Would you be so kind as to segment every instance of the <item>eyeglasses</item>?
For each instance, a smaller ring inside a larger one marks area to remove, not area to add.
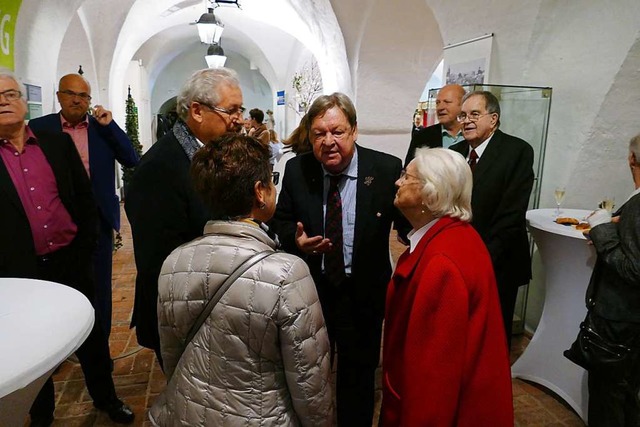
[[[405,180],[408,178],[406,177],[414,178],[414,179],[419,181],[423,181],[422,179],[414,175],[407,173],[406,169],[402,169],[401,171],[400,178],[401,180]]]
[[[467,119],[471,122],[477,122],[481,117],[492,114],[494,113],[488,113],[482,114],[476,111],[474,111],[468,115],[464,113],[459,114],[456,118],[458,122],[463,123]]]
[[[202,105],[203,105],[211,110],[219,113],[223,113],[229,115],[230,117],[235,116],[242,118],[242,116],[246,110],[246,108],[241,106],[232,109],[228,109],[221,107],[213,106],[201,101],[195,101]]]
[[[70,97],[78,97],[82,99],[84,101],[91,101],[92,98],[88,93],[84,92],[79,93],[69,90],[61,90],[57,92],[59,93]]]
[[[0,92],[0,96],[4,96],[5,99],[10,102],[16,101],[22,97],[22,93],[19,91],[14,89],[11,89]]]
[[[278,185],[280,176],[280,172],[274,171],[272,173],[272,180],[274,184],[274,185]]]
[[[323,143],[326,139],[328,135],[331,135],[334,140],[340,143],[347,135],[351,133],[351,129],[347,130],[336,129],[335,131],[326,131],[328,132],[314,131],[312,129],[312,137],[314,142]]]

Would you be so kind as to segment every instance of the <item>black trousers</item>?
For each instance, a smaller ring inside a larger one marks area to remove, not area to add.
[[[87,388],[95,403],[102,406],[116,399],[115,389],[111,373],[111,362],[107,338],[104,333],[96,310],[96,319],[90,334],[76,352],[84,374]],[[39,257],[37,278],[64,284],[82,292],[93,304],[95,292],[91,264],[91,255],[75,248],[73,243],[67,247],[59,250],[49,256]],[[51,376],[46,382],[33,403],[30,411],[31,417],[47,417],[53,414],[55,405],[53,381]],[[60,307],[62,311],[66,307]]]
[[[336,396],[338,427],[368,427],[372,426],[375,397],[375,372],[379,362],[382,326],[382,318],[372,313],[370,306],[364,307],[356,301],[353,281],[348,279],[338,287],[331,285],[323,275],[316,283],[331,344],[332,360],[337,352]]]
[[[588,378],[589,401],[588,406],[588,419],[590,427],[640,427],[640,401],[638,397],[640,390],[640,352],[636,348],[631,355],[631,362],[625,372],[610,372],[606,370],[598,371],[589,371]],[[591,313],[595,329],[608,340],[626,345],[640,335],[640,324],[636,323],[609,321]]]
[[[108,341],[110,335],[112,320],[112,269],[113,247],[113,230],[109,224],[100,216],[100,230],[96,249],[93,255],[93,268],[96,293],[94,306],[97,313],[99,313],[100,323]],[[98,321],[98,316],[95,320]]]
[[[510,351],[511,346],[514,312],[519,288],[510,284],[503,286],[498,285],[498,293],[501,309],[503,321],[507,342],[507,350]]]

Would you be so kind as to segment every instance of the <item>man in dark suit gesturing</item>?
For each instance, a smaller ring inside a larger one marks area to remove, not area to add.
[[[525,217],[534,180],[533,165],[533,148],[523,140],[504,133],[498,129],[500,122],[500,108],[498,100],[492,93],[485,91],[468,93],[463,99],[462,109],[458,119],[462,124],[462,130],[465,140],[450,147],[466,156],[473,173],[472,209],[473,215],[472,224],[481,236],[489,251],[495,272],[505,329],[509,344],[511,335],[513,314],[519,285],[526,285],[531,278],[531,264]]]
[[[438,123],[412,132],[412,137],[405,161],[405,167],[413,159],[417,148],[423,147],[427,147],[431,148],[440,147],[448,148],[452,145],[463,140],[463,136],[461,132],[462,125],[457,121],[457,117],[461,110],[461,101],[466,91],[460,85],[454,84],[449,84],[440,89],[436,98],[436,112],[438,119]]]
[[[394,185],[401,172],[401,162],[397,158],[355,145],[358,135],[355,107],[347,96],[339,93],[319,97],[311,106],[305,123],[314,152],[298,156],[287,163],[274,221],[274,225],[281,238],[284,249],[306,259],[317,287],[333,349],[338,352],[337,381],[338,426],[371,426],[374,402],[374,373],[379,361],[381,330],[386,289],[391,273],[389,254],[389,236],[391,225],[398,215],[393,203],[396,191]]]
[[[113,230],[120,231],[120,211],[119,200],[115,192],[115,161],[127,167],[134,167],[138,161],[138,156],[127,135],[114,121],[111,112],[100,105],[94,106],[93,115],[88,114],[91,100],[91,86],[80,74],[68,74],[61,78],[58,86],[57,97],[61,107],[60,112],[29,120],[29,127],[35,131],[44,130],[68,133],[72,138],[90,178],[99,216],[99,234],[97,247],[93,255],[93,263],[96,288],[96,308],[99,314],[98,319],[107,337],[110,336],[112,312],[112,272]]]

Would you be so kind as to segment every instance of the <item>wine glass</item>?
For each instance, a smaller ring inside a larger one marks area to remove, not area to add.
[[[556,203],[556,214],[555,212],[556,217],[560,217],[560,207],[563,201],[565,194],[565,188],[563,187],[556,187],[554,193],[554,195]]]
[[[611,197],[606,197],[601,203],[602,208],[606,209],[610,214],[612,212],[614,207],[615,207],[615,198]]]

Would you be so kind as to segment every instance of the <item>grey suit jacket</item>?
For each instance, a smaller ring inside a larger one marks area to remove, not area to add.
[[[620,211],[620,221],[616,223],[608,223],[599,225],[591,229],[590,235],[598,256],[590,282],[587,294],[587,304],[592,307],[596,314],[608,320],[630,322],[640,322],[640,194],[637,194],[624,204]]]

